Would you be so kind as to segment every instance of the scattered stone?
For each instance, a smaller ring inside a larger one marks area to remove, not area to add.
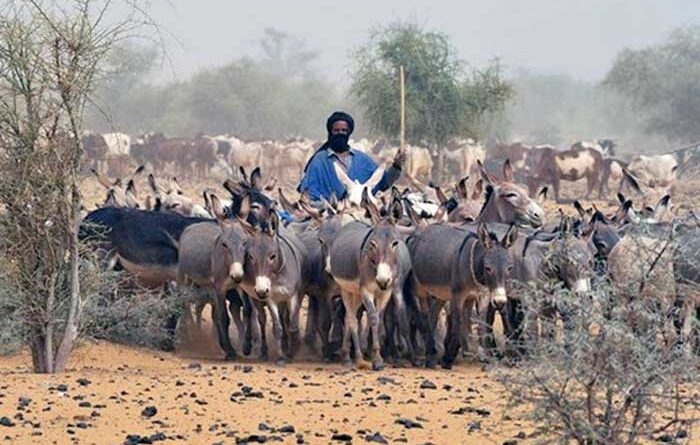
[[[407,418],[400,418],[395,421],[396,424],[404,425],[403,426],[408,429],[419,428],[423,428],[422,424],[419,423]]]
[[[527,436],[525,432],[523,431],[519,431],[514,437],[517,439],[525,439]]]
[[[6,417],[2,416],[4,417],[0,417],[0,426],[7,427],[13,427],[16,425],[15,424],[10,418]]]
[[[277,430],[279,431],[277,432],[290,434],[295,433],[295,430],[294,426],[286,424],[284,425]]]
[[[155,416],[157,413],[157,408],[154,406],[148,406],[141,411],[141,416],[149,418]]]
[[[242,438],[236,438],[236,443],[238,444],[259,443],[266,443],[268,439],[267,436],[263,435],[252,435]]]
[[[18,401],[20,407],[26,407],[31,403],[31,399],[30,399],[26,397],[20,397]]]
[[[675,441],[674,437],[670,434],[666,433],[657,438],[657,441],[664,443],[671,443]]]
[[[244,367],[243,365],[242,372],[245,373],[251,373],[253,370],[253,366],[249,365],[245,365]]]
[[[89,386],[92,382],[89,380],[85,378],[81,378],[77,380],[76,379],[76,383],[80,384],[79,385],[84,387]]]
[[[165,441],[167,438],[167,436],[162,432],[157,432],[157,433],[150,436],[149,439],[150,440],[153,442],[161,441]]]
[[[391,399],[391,397],[389,395],[385,394],[381,394],[375,399],[385,401],[390,401]]]
[[[479,421],[472,421],[468,424],[467,428],[470,433],[472,432],[481,430],[481,422]]]
[[[382,384],[386,384],[399,385],[399,383],[394,379],[389,377],[381,376],[377,378],[378,383]]]
[[[336,433],[332,435],[331,439],[336,441],[345,442],[352,442],[352,436],[348,434],[344,433]]]
[[[85,422],[77,422],[76,425],[77,428],[84,429],[86,429],[90,426]]]
[[[419,388],[422,389],[437,389],[437,388],[436,384],[428,380],[424,380],[420,385]]]
[[[178,379],[175,383],[176,386],[179,387],[184,386],[185,384],[185,383],[179,380]]]
[[[365,437],[365,441],[367,442],[383,444],[388,444],[388,441],[378,432],[373,433],[375,434],[368,435]]]
[[[58,386],[57,384],[56,390],[60,392],[67,392],[68,390],[68,386],[64,384],[59,384]]]
[[[195,363],[190,363],[188,366],[189,369],[198,370],[199,370],[203,367],[202,366],[200,363],[194,362]]]
[[[274,429],[265,423],[259,423],[258,428],[259,431],[271,431]]]
[[[91,403],[87,401],[84,401],[79,403],[79,407],[84,407],[82,408],[91,407],[92,405]]]
[[[513,439],[514,440],[510,440],[504,441],[502,445],[517,445],[518,443],[518,441]]]
[[[684,438],[688,437],[688,434],[686,430],[682,429],[680,429],[676,434],[676,438]]]

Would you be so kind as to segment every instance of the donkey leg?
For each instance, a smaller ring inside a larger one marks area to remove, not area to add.
[[[266,332],[267,330],[267,315],[265,309],[265,304],[256,299],[251,299],[254,303],[257,314],[258,324],[260,332],[260,354],[259,358],[264,361],[267,361],[269,357]]]
[[[383,360],[380,351],[380,335],[379,331],[380,319],[380,315],[379,311],[375,305],[374,296],[370,291],[363,290],[362,299],[365,308],[368,314],[369,323],[372,333],[371,357],[373,370],[382,370],[384,366]]]
[[[450,313],[448,319],[448,329],[445,340],[445,351],[443,356],[442,365],[444,369],[450,369],[454,363],[456,357],[458,353],[460,345],[460,331],[462,328],[462,321],[464,310],[464,306],[465,298],[462,296],[455,296],[451,301]]]
[[[349,362],[349,341],[351,336],[354,344],[355,362],[357,367],[361,369],[366,369],[367,365],[363,357],[360,337],[358,316],[357,318],[358,310],[361,304],[361,298],[359,298],[354,295],[343,295],[343,301],[346,310],[345,319],[345,327],[346,331],[343,346],[346,350],[343,355]],[[347,337],[347,343],[345,340]]]
[[[426,362],[425,365],[428,368],[434,368],[437,363],[437,351],[435,343],[435,335],[434,331],[431,327],[429,321],[430,314],[427,305],[423,304],[424,300],[421,297],[421,302],[416,301],[416,322],[418,330],[422,336],[425,347]]]
[[[254,313],[254,309],[250,299],[245,292],[239,295],[242,302],[243,308],[243,317],[245,321],[245,329],[243,339],[243,353],[247,356],[251,354],[253,342],[253,329],[254,315],[257,317]]]
[[[332,326],[330,334],[329,343],[330,355],[331,357],[337,353],[341,349],[344,336],[344,330],[345,308],[341,298],[333,297],[331,301],[329,302],[332,316]]]
[[[235,350],[232,345],[230,340],[229,333],[230,320],[226,306],[226,301],[225,296],[218,293],[216,293],[215,297],[211,299],[213,311],[213,316],[217,331],[219,344],[222,349],[225,353],[225,360],[229,361],[235,359],[237,355]]]
[[[310,350],[315,350],[316,338],[318,332],[318,327],[320,312],[320,306],[321,304],[318,297],[308,295],[308,307],[305,330],[304,342]]]
[[[239,340],[244,337],[245,330],[241,316],[241,310],[243,303],[239,294],[235,289],[231,289],[226,292],[226,297],[229,302],[229,310],[233,321],[236,328]]]
[[[416,364],[416,355],[411,336],[411,328],[406,301],[406,296],[402,288],[398,288],[392,293],[393,308],[398,319],[398,325],[400,337],[408,350],[408,354],[412,364]]]
[[[283,329],[279,306],[276,302],[270,299],[267,302],[273,324],[273,335],[275,340],[278,356],[277,364],[284,365],[288,359],[283,346]]]
[[[322,355],[326,361],[330,361],[332,353],[329,340],[332,321],[331,315],[332,309],[332,302],[325,298],[319,298],[318,304],[319,302],[318,322],[316,326],[318,336],[320,336],[322,343]]]
[[[298,351],[301,342],[300,333],[300,321],[301,299],[303,298],[303,294],[301,295],[297,294],[292,296],[289,301],[289,314],[290,322],[289,324],[290,358],[294,357]],[[316,322],[312,323],[316,325]],[[318,312],[317,308],[316,312]]]

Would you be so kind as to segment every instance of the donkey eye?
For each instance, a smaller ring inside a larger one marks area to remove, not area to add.
[[[226,242],[222,242],[221,244],[224,249],[228,249],[229,247],[227,243]]]
[[[269,260],[271,261],[274,261],[276,258],[276,254],[272,254],[269,256]]]
[[[485,270],[486,274],[491,275],[493,275],[493,269],[489,266],[485,266]]]
[[[399,243],[399,242],[400,241],[396,240],[392,242],[391,246],[394,250],[395,249],[398,247]]]
[[[512,192],[508,193],[506,193],[505,196],[507,198],[516,198],[518,195],[516,193]]]

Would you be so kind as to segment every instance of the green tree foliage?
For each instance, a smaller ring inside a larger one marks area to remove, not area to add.
[[[400,129],[400,97],[399,74],[400,66],[404,66],[406,82],[406,136],[409,143],[442,146],[453,137],[464,136],[478,138],[483,137],[489,116],[500,111],[512,93],[511,87],[502,79],[500,65],[496,62],[482,71],[475,70],[467,75],[464,63],[458,59],[456,52],[447,35],[440,32],[428,31],[415,24],[395,23],[372,32],[368,43],[354,54],[351,92],[356,98],[374,134],[391,139],[397,139]]]
[[[644,119],[645,128],[648,132],[663,134],[670,143],[691,143],[700,141],[700,57],[700,26],[675,29],[663,43],[640,49],[625,49],[619,54],[604,81],[604,85],[629,97],[639,109]]]

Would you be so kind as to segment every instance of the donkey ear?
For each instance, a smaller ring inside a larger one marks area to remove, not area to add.
[[[496,184],[496,180],[495,179],[491,174],[487,172],[484,166],[479,159],[478,161],[477,159],[477,163],[479,167],[479,171],[482,179],[487,185],[492,185]]]
[[[477,227],[477,233],[479,240],[485,248],[490,249],[492,246],[492,239],[490,234],[486,227],[484,223],[480,223]]]
[[[314,219],[318,221],[322,221],[323,219],[323,215],[321,211],[315,208],[308,203],[303,201],[299,202],[300,207]]]
[[[407,214],[413,226],[417,227],[423,227],[427,226],[426,221],[420,218],[413,208],[412,204],[407,198],[403,198],[404,207]]]
[[[379,210],[376,206],[371,200],[369,196],[368,188],[364,186],[363,190],[362,195],[361,205],[365,210],[369,212],[371,220],[375,225],[381,221],[381,215]]]
[[[251,187],[255,189],[260,191],[262,188],[262,177],[260,167],[256,167],[253,171],[250,176],[250,183]]]
[[[512,167],[509,159],[506,159],[503,166],[503,173],[504,181],[509,182],[513,182],[514,180],[514,176]]]
[[[621,193],[617,193],[617,198],[620,205],[623,205],[626,201],[627,200],[625,196]]]
[[[139,165],[132,175],[132,177],[139,175],[145,170],[145,166],[143,165]]]
[[[578,200],[575,200],[573,206],[574,204],[574,207],[577,211],[578,212],[580,217],[583,218],[585,217],[586,213],[581,204]]]
[[[537,202],[540,203],[544,202],[546,200],[548,193],[548,187],[546,186],[541,189],[536,198]]]
[[[339,164],[338,162],[333,162],[334,169],[337,177],[340,182],[347,188],[349,185],[354,183],[349,177],[345,171]]]
[[[560,222],[559,229],[560,235],[567,235],[569,234],[571,230],[571,226],[569,217],[565,216],[562,216]]]
[[[440,185],[434,185],[432,186],[436,193],[437,198],[440,203],[441,204],[445,204],[449,199],[445,194]]]
[[[270,213],[270,217],[268,223],[269,226],[268,231],[271,235],[275,235],[279,233],[280,220],[278,215],[276,211],[271,211]]]
[[[211,205],[211,210],[215,217],[219,222],[223,221],[226,218],[223,210],[223,206],[221,202],[217,196],[212,193],[210,197]]]
[[[467,182],[470,176],[466,176],[460,180],[458,184],[458,191],[461,198],[461,199],[466,200],[468,199]]]
[[[108,179],[104,177],[101,173],[97,172],[93,167],[91,171],[96,177],[98,181],[104,188],[110,190],[113,186],[114,185],[110,183]]]
[[[475,201],[480,200],[484,190],[484,184],[483,179],[480,179],[475,183],[471,198],[471,200]]]
[[[289,200],[284,193],[281,187],[277,189],[280,203],[283,209],[291,214],[292,214],[298,211],[298,204],[293,203]]]
[[[277,178],[275,177],[272,177],[272,179],[271,177],[262,189],[269,192],[273,190],[277,182]]]
[[[508,249],[513,246],[517,239],[518,235],[518,229],[515,224],[511,224],[507,232],[501,242],[501,244],[504,248]]]
[[[632,188],[639,193],[642,193],[639,183],[636,177],[629,172],[626,168],[623,168],[623,178],[628,182],[629,182]]]
[[[392,224],[396,224],[403,216],[403,206],[400,198],[393,198],[390,208],[390,220]]]
[[[231,195],[235,197],[240,196],[244,194],[244,190],[242,186],[234,181],[230,179],[228,179],[224,182],[223,186]]]
[[[244,184],[249,185],[250,185],[250,181],[248,177],[247,173],[244,167],[242,166],[239,167],[239,172],[241,176],[244,183]]]
[[[251,209],[250,202],[250,197],[247,193],[242,197],[241,202],[239,208],[238,215],[246,220],[249,215]]]
[[[384,168],[381,168],[377,167],[371,176],[364,185],[365,185],[371,189],[369,190],[373,190],[381,180],[384,174]]]
[[[655,207],[653,213],[655,219],[659,220],[666,212],[670,206],[671,198],[668,194],[661,198]]]

